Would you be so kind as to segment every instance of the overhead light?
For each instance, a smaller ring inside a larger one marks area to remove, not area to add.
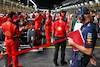
[[[86,2],[83,4],[88,5],[88,3]]]
[[[73,8],[73,6],[70,7]]]
[[[82,6],[85,4],[81,3],[81,7]]]
[[[94,3],[91,1],[89,1],[89,4],[93,5]]]
[[[70,5],[69,8],[72,8]]]
[[[60,8],[62,7],[61,5]]]
[[[69,6],[69,10],[71,7],[72,6]]]
[[[73,9],[75,7],[73,4]]]
[[[69,9],[67,7],[64,9]]]
[[[23,2],[22,4],[24,4]]]
[[[21,3],[20,1],[19,3]]]
[[[77,5],[80,7],[80,4]]]
[[[74,6],[77,7],[77,5]]]
[[[95,0],[95,1],[98,5],[100,2],[99,0]]]
[[[10,3],[15,3],[13,1]]]

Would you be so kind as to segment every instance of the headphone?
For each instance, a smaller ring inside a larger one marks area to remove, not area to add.
[[[83,14],[82,16],[82,21],[86,20],[85,19],[85,16]]]

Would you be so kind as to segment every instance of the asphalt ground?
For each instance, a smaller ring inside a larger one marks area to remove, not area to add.
[[[22,54],[18,56],[19,61],[19,65],[23,65],[23,67],[55,67],[55,66],[52,61],[53,61],[54,50],[54,46],[49,46],[51,47],[44,48],[43,52],[34,52],[36,53],[32,52],[29,52]],[[93,56],[97,63],[97,66],[96,67],[100,67],[100,39],[97,39],[96,46],[93,53]],[[66,61],[70,59],[72,55],[72,51],[71,46],[68,46],[67,44],[65,54],[65,59]],[[59,50],[58,62],[59,66],[56,67],[58,67],[70,67],[70,64],[69,64],[62,66],[61,66],[60,61],[61,57],[60,59],[61,51]],[[4,59],[0,61],[0,67],[3,67],[5,62],[4,63]],[[96,66],[94,66],[89,63],[87,67],[94,67]]]

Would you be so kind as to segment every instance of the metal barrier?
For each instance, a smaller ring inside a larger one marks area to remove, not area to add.
[[[14,1],[10,2],[6,2],[5,0],[2,1],[0,0],[0,13],[5,14],[9,11],[20,12],[24,12],[22,13],[29,12],[33,12],[35,10],[33,8],[27,7],[21,4],[13,2]]]

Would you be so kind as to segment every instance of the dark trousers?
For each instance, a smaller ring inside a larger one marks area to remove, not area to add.
[[[43,18],[43,26],[45,23],[46,18]]]
[[[58,56],[59,46],[61,46],[61,62],[62,64],[65,60],[65,52],[66,44],[66,40],[55,44],[55,49],[54,56],[54,60],[53,60],[56,64],[57,62]],[[55,37],[55,41],[65,38],[66,37]]]
[[[78,55],[79,57],[78,53],[80,52],[73,52],[72,61],[71,67],[86,67],[89,61],[90,61],[90,57],[88,55],[84,55],[84,56],[81,60],[80,62],[78,59]]]

